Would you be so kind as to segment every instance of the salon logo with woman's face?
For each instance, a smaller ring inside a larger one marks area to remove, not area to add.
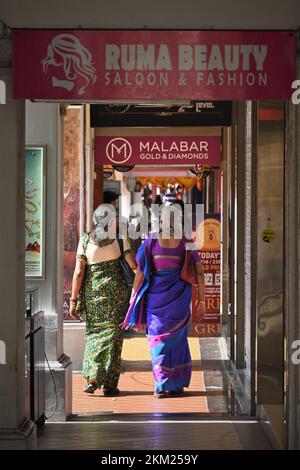
[[[41,62],[44,73],[48,73],[48,67],[51,66],[49,72],[52,72],[52,87],[60,87],[70,91],[77,85],[79,86],[78,95],[84,95],[89,85],[94,85],[97,79],[96,69],[92,60],[92,56],[88,49],[82,45],[79,39],[75,36],[71,34],[59,34],[52,39],[48,46],[47,55]],[[55,73],[54,67],[61,70]]]

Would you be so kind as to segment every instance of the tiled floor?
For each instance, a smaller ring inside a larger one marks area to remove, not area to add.
[[[169,413],[179,412],[184,413],[199,412],[208,413],[207,400],[203,380],[203,372],[197,370],[193,374],[191,384],[185,396],[177,398],[157,399],[153,397],[153,379],[151,371],[129,371],[122,374],[120,380],[119,385],[121,392],[120,396],[112,398],[103,396],[101,391],[97,391],[94,395],[88,395],[82,392],[85,381],[80,374],[73,374],[73,413],[91,412],[98,413],[127,413],[131,414],[142,413]]]
[[[135,450],[165,450],[216,450],[267,449],[271,448],[262,430],[260,423],[252,419],[230,418],[230,411],[226,394],[226,379],[220,366],[222,359],[218,361],[218,353],[215,343],[208,344],[203,349],[204,359],[200,357],[199,338],[189,338],[193,362],[193,372],[191,385],[184,397],[158,400],[153,397],[153,381],[147,343],[144,337],[128,337],[124,343],[122,371],[120,382],[121,396],[113,398],[106,398],[99,392],[91,396],[83,393],[84,378],[79,374],[73,374],[73,415],[69,421],[61,423],[47,422],[38,432],[38,449],[60,449]]]
[[[272,449],[266,439],[259,423],[255,422],[204,421],[200,422],[172,421],[160,420],[162,421],[137,421],[133,422],[123,421],[48,423],[38,432],[38,443],[39,449],[45,449],[108,450],[183,450],[237,450]]]
[[[203,374],[199,366],[200,357],[199,338],[189,338],[190,348],[193,360],[193,372],[190,386],[183,397],[163,399],[158,400],[153,397],[153,378],[151,370],[147,340],[143,337],[138,337],[124,340],[122,373],[120,377],[119,386],[121,392],[120,396],[112,398],[104,397],[101,391],[97,391],[94,395],[88,395],[82,391],[85,383],[84,379],[81,374],[73,374],[73,414],[92,413],[102,414],[121,413],[127,413],[131,414],[142,413],[201,413],[207,413],[208,411]]]

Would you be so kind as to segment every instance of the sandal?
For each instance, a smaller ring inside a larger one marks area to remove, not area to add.
[[[158,392],[154,392],[154,397],[159,399],[162,398],[166,398],[167,396],[166,392],[164,391],[160,391]]]
[[[97,389],[98,388],[96,384],[91,382],[89,383],[87,383],[83,391],[86,393],[90,394],[94,394],[94,393]]]

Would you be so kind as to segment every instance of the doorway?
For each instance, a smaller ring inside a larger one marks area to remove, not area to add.
[[[124,391],[124,395],[112,401],[99,396],[97,401],[85,396],[82,391],[84,382],[80,373],[80,357],[83,353],[83,325],[66,324],[65,328],[68,332],[65,336],[67,349],[72,341],[71,330],[76,336],[76,352],[67,350],[68,354],[76,356],[76,366],[73,378],[73,413],[77,415],[99,413],[117,414],[135,412],[130,405],[133,397],[141,413],[169,413],[173,412],[227,415],[235,414],[240,412],[236,405],[231,378],[226,369],[229,358],[226,341],[228,316],[221,297],[228,293],[224,288],[224,258],[228,260],[229,225],[228,200],[223,200],[229,196],[228,165],[230,158],[230,147],[228,143],[231,130],[229,126],[140,126],[128,125],[128,121],[133,120],[132,114],[126,119],[127,106],[115,109],[115,113],[109,111],[108,120],[110,127],[103,126],[90,129],[93,140],[98,137],[121,138],[137,137],[140,135],[165,137],[216,136],[220,139],[220,152],[221,156],[219,165],[171,164],[167,166],[157,165],[137,165],[128,168],[106,164],[95,166],[94,195],[94,206],[102,201],[103,190],[112,190],[120,194],[119,206],[120,214],[132,224],[139,225],[142,213],[131,213],[131,205],[143,204],[149,208],[157,196],[163,197],[170,187],[175,191],[177,198],[193,205],[194,211],[197,204],[202,204],[207,225],[206,242],[212,236],[211,245],[202,250],[202,260],[206,267],[207,289],[210,293],[209,303],[210,311],[205,321],[198,321],[195,316],[194,307],[197,298],[194,294],[191,307],[192,319],[190,327],[189,342],[192,353],[194,374],[187,400],[179,399],[158,404],[153,399],[153,382],[150,364],[150,355],[145,337],[126,333],[123,351],[123,368],[120,380],[120,386]],[[212,124],[211,117],[205,118],[201,115],[202,124]],[[143,119],[153,119],[148,105],[147,113],[143,114]],[[169,106],[160,114],[173,115]],[[141,241],[133,242],[135,251]],[[91,220],[91,214],[86,214],[86,218]],[[226,234],[225,241],[220,239]],[[102,124],[106,123],[102,115]],[[213,247],[214,242],[219,244]]]

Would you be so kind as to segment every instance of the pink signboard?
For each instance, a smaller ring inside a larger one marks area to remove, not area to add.
[[[290,99],[292,92],[291,86],[295,76],[295,59],[296,51],[295,34],[291,32],[233,31],[159,31],[121,30],[20,30],[14,31],[14,98],[87,101],[160,100],[228,100],[263,99]]]
[[[174,136],[175,137],[167,136],[129,136],[123,137],[101,136],[96,136],[95,141],[95,164],[132,165],[150,165],[157,164],[162,165],[169,164],[189,164],[204,163],[216,165],[220,165],[221,159],[221,138],[218,136],[190,136],[186,137]]]

